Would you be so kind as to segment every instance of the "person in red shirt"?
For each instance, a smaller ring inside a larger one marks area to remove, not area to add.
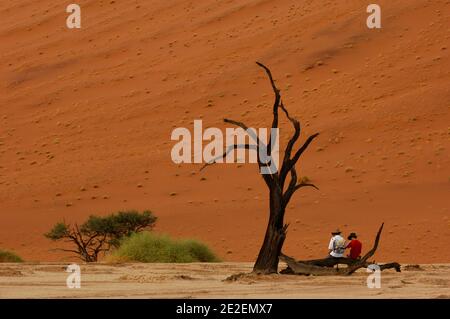
[[[349,239],[351,241],[347,243],[346,248],[350,248],[350,254],[347,256],[352,259],[356,259],[360,258],[362,248],[362,244],[357,238],[357,237],[356,233],[352,232],[348,237],[348,241]]]

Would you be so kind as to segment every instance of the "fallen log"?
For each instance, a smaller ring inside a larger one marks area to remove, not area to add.
[[[280,253],[280,260],[284,261],[289,266],[279,273],[286,274],[309,275],[350,275],[361,268],[366,268],[370,265],[377,265],[379,266],[381,271],[387,269],[394,269],[398,272],[402,271],[399,263],[395,262],[378,265],[375,262],[369,262],[368,259],[372,257],[376,252],[384,225],[384,223],[382,223],[376,236],[373,248],[369,251],[360,259],[354,259],[342,257],[343,258],[329,258],[310,260],[297,261],[293,258]],[[347,267],[339,268],[339,265],[346,265]]]

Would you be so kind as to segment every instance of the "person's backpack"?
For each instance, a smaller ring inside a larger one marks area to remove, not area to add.
[[[338,254],[344,254],[345,250],[345,242],[344,238],[340,237],[334,239],[333,244],[333,251]]]

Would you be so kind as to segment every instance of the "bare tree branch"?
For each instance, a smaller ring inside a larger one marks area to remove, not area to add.
[[[268,166],[271,164],[267,163],[263,163],[261,160],[260,155],[261,151],[261,147],[268,148],[265,144],[261,142],[257,134],[254,135],[256,136],[250,136],[256,141],[257,145],[257,160],[259,169],[264,166]],[[249,133],[249,129],[248,126],[241,122],[229,119],[224,119],[224,123],[229,123],[237,126],[243,129]],[[273,178],[271,175],[267,174],[261,174],[262,177],[266,183],[266,185],[270,188],[273,182]]]
[[[282,102],[281,103],[281,107],[286,116],[292,124],[295,130],[293,135],[288,142],[286,147],[281,169],[280,170],[280,182],[282,189],[284,186],[285,180],[289,171],[288,166],[290,165],[288,165],[291,155],[293,147],[298,139],[300,135],[301,130],[300,126],[300,122],[294,118],[292,118]]]
[[[313,184],[309,183],[302,183],[304,182],[301,183],[297,185],[296,186],[294,190],[296,191],[297,190],[303,187],[312,187],[316,189],[317,190],[319,190],[319,188]]]
[[[302,154],[308,147],[313,140],[319,135],[319,133],[315,133],[307,138],[307,139],[300,149],[299,148],[291,160],[293,164],[294,165],[295,165]]]
[[[291,179],[288,188],[288,190],[293,189],[291,190],[295,189],[296,183],[297,185],[297,175],[295,167],[291,167],[293,168],[290,171],[291,175]]]
[[[299,138],[301,129],[300,128],[300,122],[294,118],[292,118],[282,102],[281,103],[281,108],[284,112],[286,116],[292,124],[295,130],[294,134],[289,141],[286,147],[285,152],[285,156],[283,162],[287,162],[290,158],[293,147],[295,143],[298,139]]]
[[[366,262],[366,261],[374,255],[378,247],[379,242],[384,225],[384,221],[380,227],[377,233],[374,243],[374,245],[371,250],[366,253],[358,262],[358,263],[350,267],[349,266],[348,275],[349,275],[353,273],[358,269],[362,267]]]
[[[278,121],[279,123],[278,108],[280,105],[281,98],[280,91],[276,86],[271,71],[263,64],[259,62],[256,62],[257,65],[264,69],[267,74],[275,96],[275,100],[273,106],[273,118],[271,128],[278,128],[279,126]],[[273,149],[272,138],[272,136],[270,136],[268,144],[268,155],[270,156]]]
[[[208,166],[212,165],[218,162],[216,161],[220,159],[225,159],[228,154],[232,151],[236,150],[237,149],[241,149],[254,150],[258,151],[258,149],[256,145],[250,144],[236,144],[229,146],[227,150],[221,155],[218,156],[211,161],[205,164],[200,170],[201,171]]]
[[[306,183],[302,181],[298,184],[297,183],[297,175],[296,171],[295,166],[293,166],[290,171],[291,175],[291,179],[287,189],[284,194],[283,197],[283,203],[284,207],[286,207],[294,193],[299,189],[303,187],[312,187],[318,190],[318,189],[314,184],[310,183]]]
[[[242,122],[237,121],[225,118],[223,121],[226,123],[229,123],[237,126],[242,128],[242,129],[246,131],[248,130],[248,126],[246,125]]]
[[[273,106],[273,115],[274,115],[271,128],[278,128],[278,108],[281,100],[280,91],[276,86],[272,75],[270,70],[263,64],[259,62],[256,62],[257,65],[264,69],[267,74],[269,79],[275,96],[275,100]]]
[[[285,179],[285,176],[296,164],[300,157],[310,144],[319,134],[320,133],[315,133],[307,138],[303,145],[299,148],[295,154],[292,159],[287,160],[287,162],[283,164],[283,166],[281,170],[281,177]]]

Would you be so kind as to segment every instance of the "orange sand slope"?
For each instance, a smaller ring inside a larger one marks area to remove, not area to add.
[[[169,1],[78,1],[82,9],[82,30],[66,29],[65,1],[10,0],[0,3],[1,80],[0,149],[0,248],[13,250],[28,260],[60,260],[65,256],[49,250],[58,246],[42,236],[58,220],[80,222],[91,214],[106,214],[122,209],[151,209],[159,218],[157,231],[204,240],[227,261],[249,261],[254,259],[262,240],[267,219],[267,192],[254,164],[239,165],[218,165],[199,172],[200,165],[174,165],[170,157],[172,130],[176,127],[192,127],[193,119],[203,119],[204,126],[225,128],[222,117],[241,120],[253,127],[268,127],[273,95],[264,73],[253,62],[260,61],[271,67],[286,104],[292,114],[302,120],[303,136],[319,131],[321,135],[304,156],[298,168],[299,174],[309,177],[321,190],[306,189],[294,197],[285,217],[290,226],[284,252],[299,258],[316,258],[325,255],[330,230],[336,227],[358,232],[365,248],[369,246],[380,223],[387,222],[376,260],[429,263],[450,262],[449,202],[450,2],[443,0],[378,1],[382,9],[382,30],[370,30],[365,26],[367,1],[229,0]],[[282,142],[292,130],[283,119]]]
[[[351,276],[291,276],[287,275],[249,276],[236,281],[229,281],[225,279],[233,274],[251,271],[252,263],[186,264],[124,264],[114,265],[98,264],[82,265],[80,289],[68,289],[66,282],[68,274],[65,270],[68,264],[42,263],[38,264],[0,264],[0,298],[206,298],[446,298],[450,298],[450,265],[444,264],[422,265],[418,268],[414,267],[405,267],[401,273],[390,271],[383,271],[380,280],[380,288],[369,289],[367,285],[368,274],[362,270]]]

